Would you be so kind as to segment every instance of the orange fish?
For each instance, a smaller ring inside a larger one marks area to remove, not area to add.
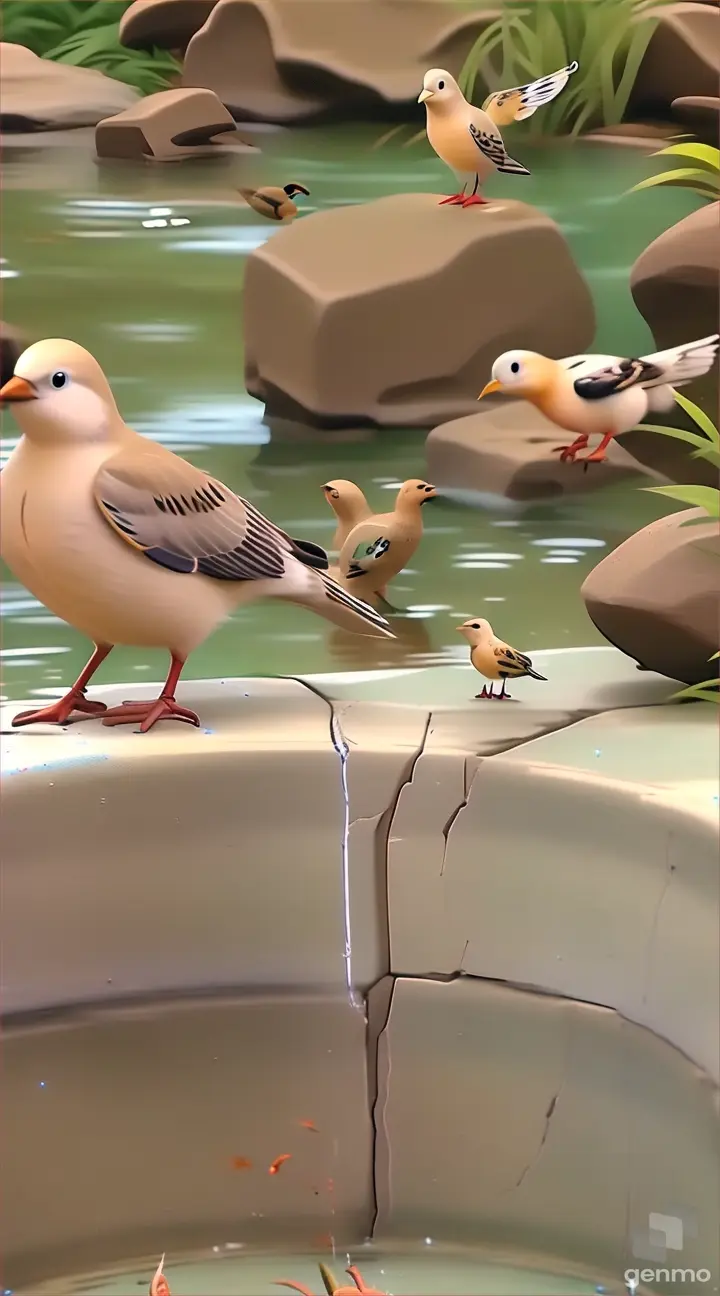
[[[171,1296],[170,1289],[166,1279],[162,1272],[165,1258],[165,1253],[162,1254],[161,1260],[149,1287],[149,1296]]]
[[[313,1121],[309,1120],[301,1120],[299,1123],[301,1127],[311,1132],[319,1132],[319,1131]]]
[[[231,1162],[233,1170],[242,1170],[251,1169],[253,1164],[251,1160],[245,1157],[239,1156],[234,1156]]]
[[[284,1163],[290,1159],[292,1154],[280,1154],[271,1164],[267,1172],[272,1175],[276,1175]]]

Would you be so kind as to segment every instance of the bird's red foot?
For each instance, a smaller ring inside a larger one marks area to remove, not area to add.
[[[462,200],[462,207],[465,208],[476,205],[488,205],[488,201],[478,194],[474,194]]]
[[[196,713],[179,705],[173,697],[162,695],[155,700],[129,701],[107,711],[103,719],[103,724],[111,727],[139,722],[139,732],[146,733],[159,721],[167,719],[176,719],[199,727],[200,721]]]
[[[596,450],[596,451],[587,456],[583,460],[579,461],[583,464],[583,471],[586,472],[589,464],[592,463],[599,463],[605,461],[606,457],[606,453],[605,450]]]
[[[14,728],[36,723],[44,723],[61,725],[72,723],[104,713],[107,709],[104,703],[87,699],[82,691],[71,690],[66,696],[52,704],[45,707],[20,713],[11,721]],[[73,715],[74,711],[82,714]]]
[[[574,462],[579,449],[583,448],[582,446],[578,447],[574,445],[559,446],[554,448],[553,453],[560,453],[560,462]]]
[[[482,692],[475,696],[475,700],[485,700],[491,697],[493,695],[487,691],[487,687],[483,686]]]
[[[465,199],[465,194],[455,194],[440,201],[439,205],[459,205],[464,203]]]

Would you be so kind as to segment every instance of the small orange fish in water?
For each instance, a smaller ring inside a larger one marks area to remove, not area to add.
[[[325,1265],[320,1267],[326,1291],[330,1292],[332,1283],[333,1296],[358,1296],[358,1292],[363,1296],[387,1296],[377,1289],[367,1287],[361,1275],[355,1266],[351,1266],[345,1270],[354,1283],[354,1287],[333,1285],[337,1282]],[[275,1280],[275,1284],[290,1288],[304,1296],[313,1296],[312,1292],[305,1285],[289,1280]]]
[[[233,1170],[246,1170],[251,1169],[253,1164],[251,1160],[245,1157],[239,1156],[234,1156],[231,1162]]]
[[[290,1159],[291,1159],[292,1154],[280,1154],[271,1164],[267,1172],[272,1175],[276,1175],[279,1171],[282,1165]]]
[[[149,1296],[171,1296],[169,1285],[163,1273],[163,1268],[165,1257],[165,1253],[163,1253],[157,1270],[151,1282],[149,1290]]]
[[[303,1128],[311,1132],[319,1132],[319,1131],[313,1121],[309,1120],[299,1120],[299,1125]]]

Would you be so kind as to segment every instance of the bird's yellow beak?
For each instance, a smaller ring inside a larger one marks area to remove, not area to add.
[[[485,386],[477,398],[479,400],[480,400],[487,395],[501,391],[502,387],[501,383],[493,379]]]
[[[434,93],[435,92],[427,89],[423,89],[420,94],[417,101],[419,105],[424,103],[433,96]]]
[[[0,390],[0,402],[16,402],[37,399],[37,393],[30,382],[20,377],[13,376]]]

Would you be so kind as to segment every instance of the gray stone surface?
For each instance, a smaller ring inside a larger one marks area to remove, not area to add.
[[[633,1264],[632,1235],[647,1229],[649,1213],[693,1212],[696,1236],[687,1231],[680,1264],[718,1271],[717,1095],[699,1071],[675,1049],[609,1010],[468,978],[447,982],[397,979],[379,1046],[376,1168],[377,1238],[432,1236],[486,1244],[506,1251],[519,1246],[561,1256],[617,1274]],[[678,1284],[664,1290],[688,1291]]]

